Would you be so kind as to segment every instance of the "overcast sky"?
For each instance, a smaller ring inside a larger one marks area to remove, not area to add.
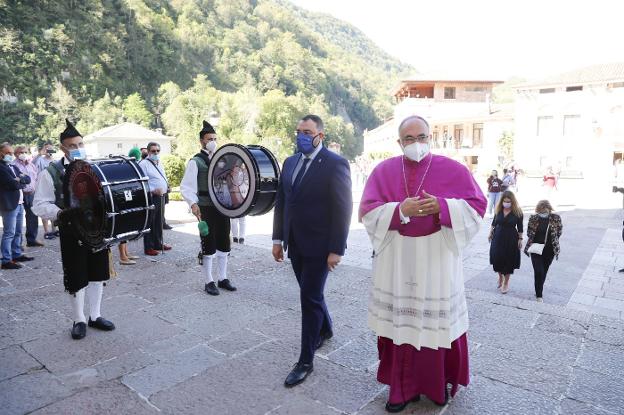
[[[352,24],[360,29],[378,45],[389,53],[425,72],[444,70],[453,73],[502,79],[515,75],[527,78],[540,77],[597,63],[624,61],[624,3],[619,0],[524,0],[520,1],[490,0],[378,0],[290,0],[294,3],[307,9],[327,13]]]

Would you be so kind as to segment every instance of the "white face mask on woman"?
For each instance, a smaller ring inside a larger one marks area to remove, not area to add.
[[[512,207],[512,203],[510,202],[503,202],[502,204],[505,209],[510,209]]]
[[[414,161],[419,162],[427,156],[430,151],[430,147],[429,143],[424,143],[416,142],[403,147],[403,151],[406,157]]]

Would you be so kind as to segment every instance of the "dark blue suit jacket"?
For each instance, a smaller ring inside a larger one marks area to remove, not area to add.
[[[351,181],[349,164],[345,159],[323,147],[311,163],[296,190],[292,189],[293,173],[302,154],[298,153],[286,159],[284,163],[278,189],[274,213],[273,240],[283,240],[284,248],[288,249],[289,238],[294,238],[294,243],[303,256],[325,257],[330,253],[344,255],[351,217],[352,207]]]
[[[19,190],[24,188],[26,184],[30,183],[31,180],[29,176],[25,175],[21,177],[20,182],[16,181],[14,177],[20,177],[20,171],[14,166],[10,165],[4,161],[0,161],[0,211],[10,211],[15,209],[18,205],[20,194]]]

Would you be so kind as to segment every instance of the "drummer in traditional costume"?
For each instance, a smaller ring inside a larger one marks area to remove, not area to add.
[[[206,280],[204,290],[211,295],[219,295],[219,288],[234,292],[237,288],[233,286],[227,277],[227,271],[228,255],[231,249],[230,244],[230,219],[217,210],[210,198],[208,186],[208,166],[217,147],[217,135],[213,127],[207,122],[203,120],[203,128],[199,133],[199,138],[201,149],[188,163],[180,187],[181,194],[198,220],[207,222],[209,234],[201,236],[201,251],[200,256],[203,266]],[[216,256],[216,268],[218,283],[215,284],[212,272],[212,265]]]
[[[80,213],[79,209],[66,207],[64,198],[63,181],[65,170],[71,161],[86,158],[86,153],[81,135],[67,119],[66,128],[60,135],[60,148],[65,156],[58,161],[50,163],[48,167],[39,174],[35,191],[32,211],[40,217],[57,223],[60,234],[60,246],[64,277],[64,288],[70,294],[74,321],[71,333],[73,339],[83,339],[86,334],[86,326],[106,331],[112,331],[115,327],[113,323],[103,318],[100,313],[104,282],[110,278],[109,249],[94,252],[81,243],[72,231],[71,222]],[[85,293],[89,298],[90,311],[88,323],[84,314]]]
[[[462,250],[477,232],[486,208],[487,202],[479,187],[466,167],[444,156],[434,155],[429,151],[430,134],[428,122],[418,116],[410,116],[400,123],[398,142],[405,155],[386,160],[377,166],[367,181],[362,198],[359,215],[371,239],[374,251],[373,268],[373,285],[370,298],[368,317],[369,326],[377,334],[380,363],[377,378],[380,382],[390,386],[389,399],[385,408],[390,412],[400,412],[411,401],[419,400],[422,393],[439,405],[444,405],[448,399],[447,383],[452,384],[451,395],[456,393],[458,384],[466,386],[469,382],[468,349],[466,333],[468,329],[468,317],[464,289],[462,265]]]

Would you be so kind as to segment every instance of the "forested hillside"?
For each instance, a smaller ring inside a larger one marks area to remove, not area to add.
[[[283,157],[292,151],[292,131],[296,118],[311,111],[326,118],[329,140],[341,143],[346,156],[353,157],[360,152],[362,129],[375,127],[392,110],[388,91],[401,75],[412,70],[379,49],[357,29],[332,17],[303,10],[283,0],[59,0],[23,1],[0,0],[0,129],[5,139],[15,142],[35,142],[57,137],[66,116],[78,121],[78,129],[84,134],[124,120],[162,129],[177,138],[178,155],[186,156],[194,151],[201,118],[219,117],[218,132],[229,141],[264,144]]]

